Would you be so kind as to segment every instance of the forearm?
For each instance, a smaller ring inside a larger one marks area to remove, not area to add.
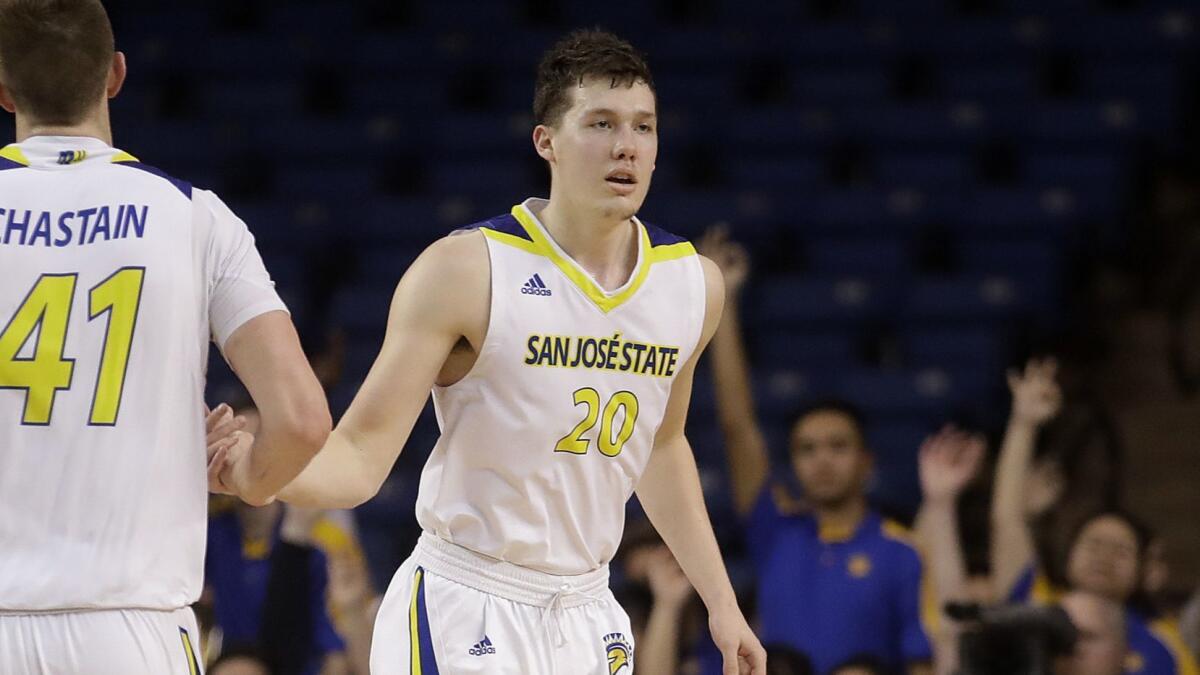
[[[674,675],[678,668],[679,640],[679,626],[683,607],[656,601],[650,614],[645,633],[637,647],[637,665],[640,672]]]
[[[302,473],[318,452],[324,439],[308,438],[287,432],[278,432],[265,425],[256,436],[250,450],[248,472],[250,481],[243,490],[241,497],[251,504],[260,504],[268,501]]]
[[[939,617],[935,634],[929,636],[933,644],[935,665],[938,675],[947,675],[956,671],[958,665],[957,652],[958,626],[947,620],[943,610],[947,603],[967,601],[967,577],[965,560],[959,538],[957,513],[953,501],[924,503],[916,521],[916,535],[924,551],[925,562],[935,591]]]
[[[338,428],[330,434],[324,446],[297,477],[277,494],[280,499],[294,505],[318,508],[352,508],[367,500],[377,492],[380,481],[366,452],[353,442],[349,434]]]
[[[1024,512],[1024,486],[1030,471],[1037,430],[1035,425],[1014,419],[1009,422],[997,467],[991,514],[993,529],[991,561],[996,592],[1006,593],[1025,567],[1029,565],[1034,555],[1032,537]]]
[[[667,545],[710,612],[736,606],[736,599],[720,554],[704,502],[696,466],[690,447],[684,437],[680,436],[673,440],[655,447],[637,489],[638,498],[651,521]]]
[[[748,512],[762,487],[768,473],[768,462],[765,442],[758,422],[754,404],[749,365],[743,342],[739,307],[736,299],[730,298],[726,304],[726,311],[710,345],[718,418],[724,436],[733,491],[734,504],[740,514]]]
[[[965,601],[967,594],[967,578],[965,561],[958,535],[958,520],[954,502],[942,503],[926,503],[922,505],[916,523],[916,535],[922,547],[928,569],[936,591],[939,607],[948,602]]]

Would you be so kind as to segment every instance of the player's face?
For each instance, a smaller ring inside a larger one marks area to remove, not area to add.
[[[846,415],[836,411],[819,411],[803,417],[793,428],[790,441],[793,467],[808,499],[816,506],[837,506],[862,495],[871,467],[871,458],[852,419]]]
[[[573,103],[555,128],[538,127],[547,131],[549,147],[539,142],[539,153],[551,163],[555,190],[571,203],[608,219],[628,219],[638,212],[647,194],[655,164],[658,144],[655,95],[645,83],[637,82],[630,86],[612,86],[611,78],[593,77],[584,79],[583,85],[571,88]]]
[[[1113,516],[1101,516],[1086,524],[1072,546],[1068,562],[1068,579],[1073,588],[1095,593],[1122,603],[1132,594],[1138,583],[1138,567],[1139,553],[1136,533],[1123,519]]]

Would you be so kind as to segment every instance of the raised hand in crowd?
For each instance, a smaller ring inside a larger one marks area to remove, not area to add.
[[[919,475],[923,498],[922,507],[917,519],[916,534],[925,552],[925,563],[937,596],[937,607],[944,607],[947,603],[964,601],[968,598],[966,565],[959,534],[957,511],[957,500],[978,474],[986,451],[986,444],[982,436],[968,433],[949,426],[924,441],[919,452]],[[933,643],[935,672],[942,675],[956,672],[958,667],[958,628],[943,617],[931,639]]]
[[[1002,597],[1006,597],[1018,579],[1033,562],[1035,555],[1033,537],[1029,522],[1031,502],[1043,501],[1061,490],[1052,479],[1041,484],[1048,490],[1030,490],[1030,476],[1038,431],[1059,414],[1063,403],[1062,391],[1057,381],[1058,363],[1054,358],[1030,359],[1023,371],[1013,370],[1008,373],[1008,383],[1012,396],[1012,410],[997,465],[992,505],[992,547],[991,564],[994,589]]]

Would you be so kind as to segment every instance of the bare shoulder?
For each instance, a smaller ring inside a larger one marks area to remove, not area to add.
[[[475,325],[479,316],[486,318],[490,300],[490,262],[485,239],[480,231],[453,234],[436,241],[426,248],[400,280],[393,303],[393,313],[401,306],[417,311],[423,319],[439,318],[454,326]]]
[[[723,275],[718,265],[706,256],[698,255],[704,273],[706,289],[706,309],[704,325],[704,337],[705,343],[716,330],[724,310],[725,286]]]

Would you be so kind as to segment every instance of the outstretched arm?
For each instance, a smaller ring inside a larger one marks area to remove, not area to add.
[[[957,628],[947,622],[942,611],[947,603],[967,601],[967,571],[959,534],[957,499],[978,473],[985,451],[985,443],[981,437],[967,435],[948,427],[923,442],[919,455],[919,470],[923,500],[916,522],[916,535],[924,556],[924,561],[936,592],[936,599],[940,620],[935,634],[929,636],[933,646],[935,668],[938,675],[947,675],[958,671]]]
[[[654,447],[645,471],[637,487],[637,495],[648,516],[670,549],[709,610],[709,622],[714,641],[723,654],[725,675],[738,675],[740,661],[748,663],[755,675],[765,674],[766,655],[761,645],[748,626],[740,610],[721,557],[704,502],[694,457],[684,434],[684,427],[698,351],[683,368],[673,385],[665,416],[654,441]],[[707,310],[701,346],[707,344],[720,320],[724,292],[719,269],[709,260],[702,258],[707,284]]]
[[[745,249],[729,240],[723,228],[713,228],[700,242],[700,251],[715,262],[724,276],[726,292],[723,317],[713,337],[709,352],[713,371],[718,418],[723,436],[732,486],[733,504],[738,514],[744,516],[750,512],[768,477],[769,463],[766,443],[756,414],[751,384],[750,368],[746,357],[741,322],[740,295],[749,271],[749,259]]]
[[[237,329],[225,343],[224,354],[235,373],[248,390],[259,412],[260,420],[253,443],[245,452],[236,481],[229,479],[238,496],[250,504],[261,505],[267,502],[302,470],[326,440],[331,426],[329,409],[322,389],[305,356],[290,317],[285,312],[275,311],[258,316]],[[234,422],[232,411],[225,405],[213,413],[225,422]]]
[[[347,508],[361,504],[376,494],[400,453],[450,352],[464,336],[480,334],[474,339],[483,339],[478,326],[486,326],[490,295],[490,271],[485,241],[479,233],[444,238],[430,246],[413,264],[400,281],[393,298],[384,343],[370,371],[344,417],[330,435],[323,448],[296,479],[279,493],[281,499],[299,505],[329,508]]]
[[[1008,381],[1013,400],[1011,416],[1001,449],[996,471],[991,514],[993,530],[991,560],[993,588],[1002,597],[1006,597],[1016,581],[1035,558],[1034,541],[1027,517],[1025,488],[1030,472],[1037,434],[1041,426],[1057,415],[1061,405],[1061,392],[1056,381],[1057,363],[1052,359],[1030,360],[1023,373],[1009,372]]]

